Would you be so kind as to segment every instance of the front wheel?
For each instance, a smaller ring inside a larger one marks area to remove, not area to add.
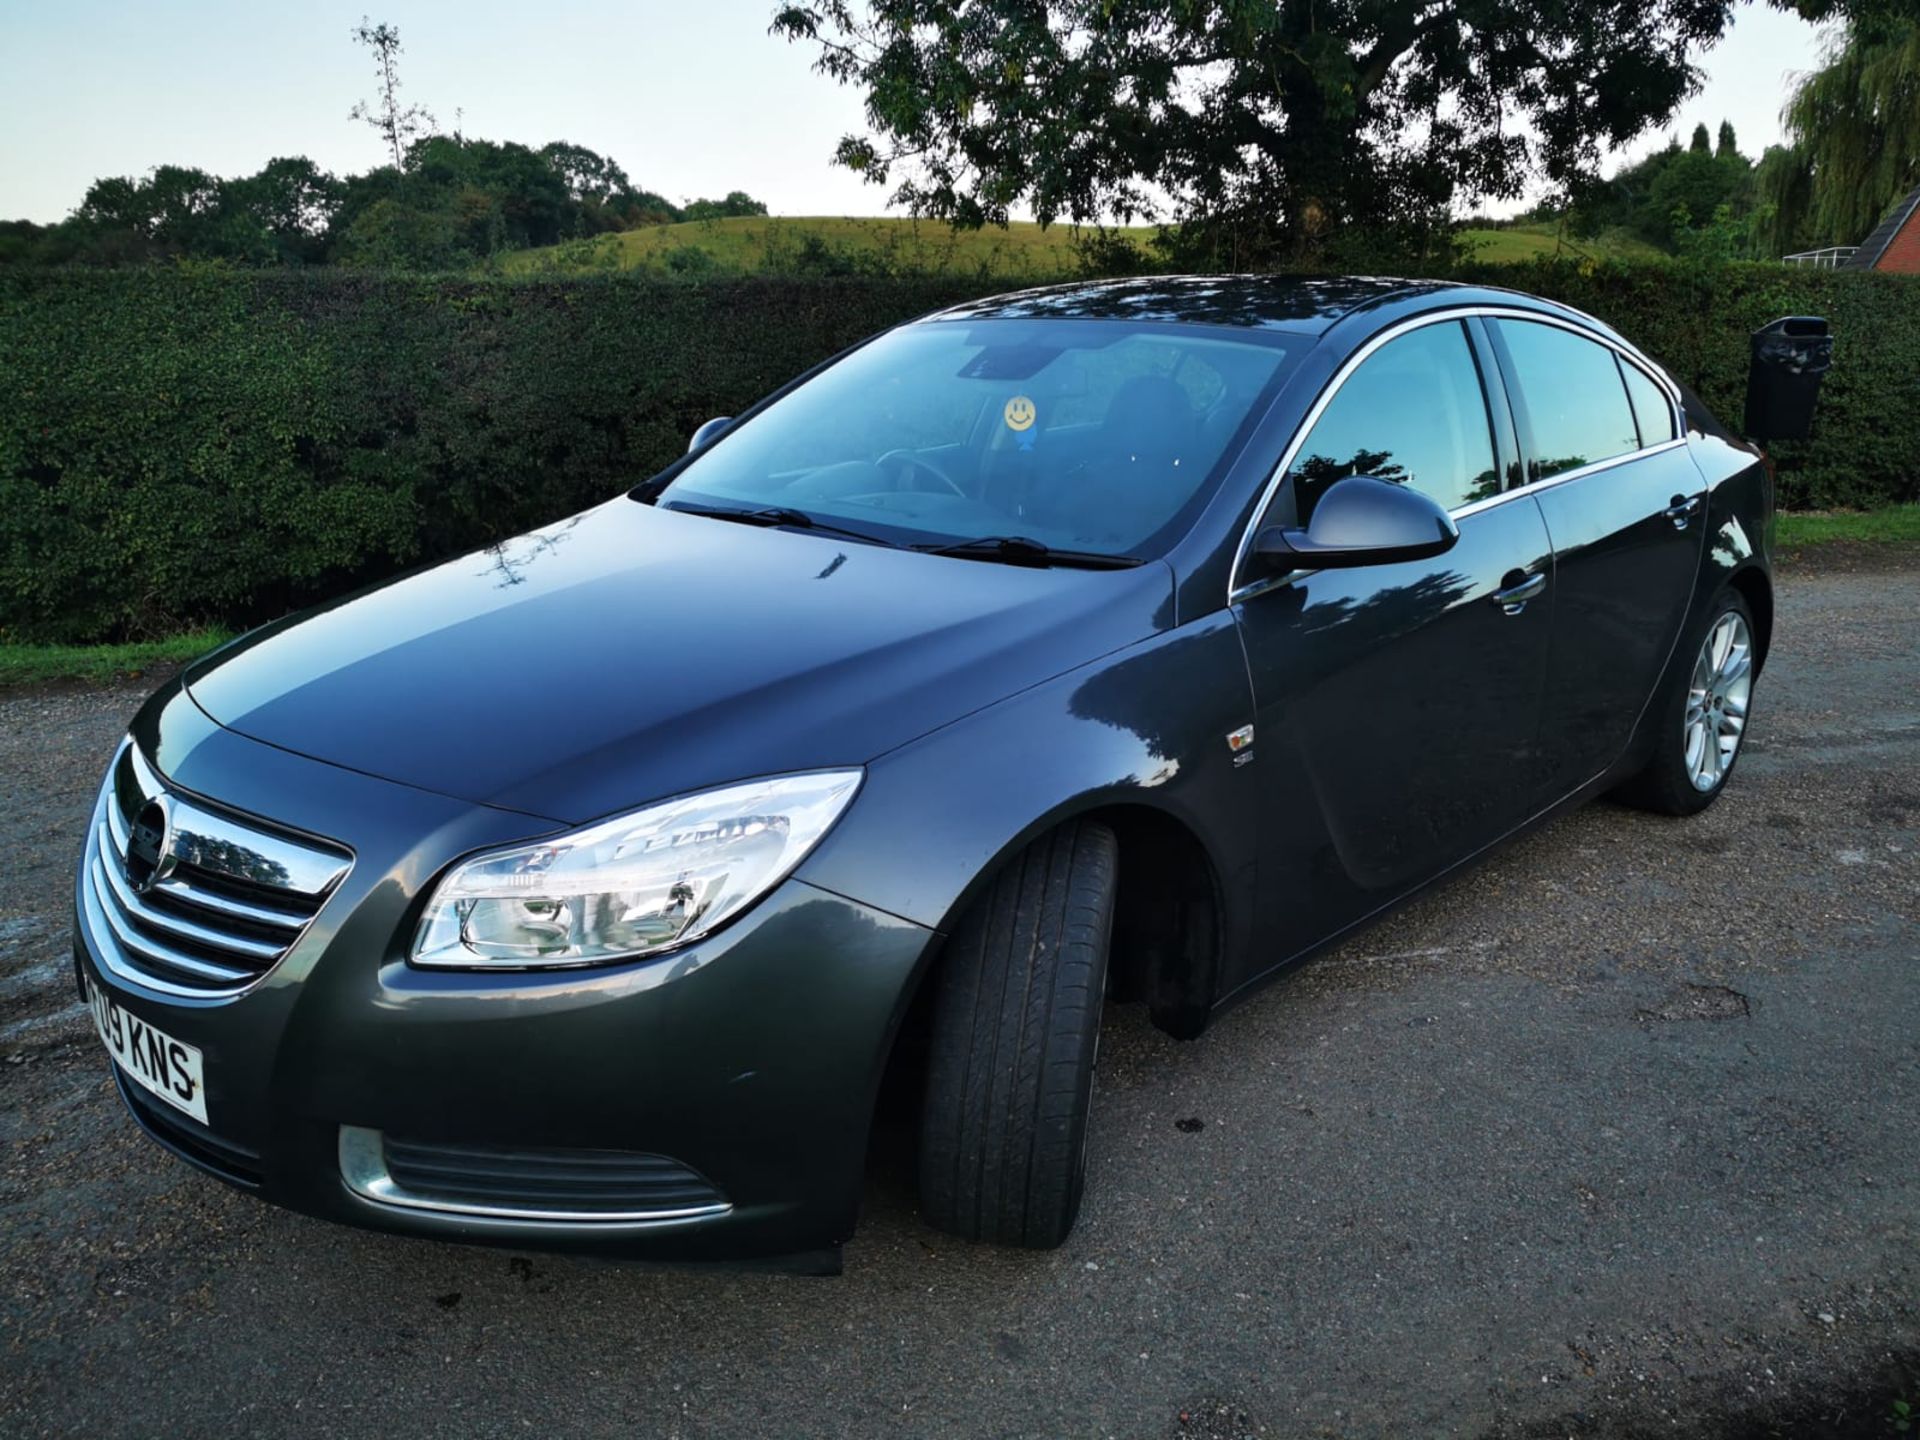
[[[920,1147],[920,1193],[923,1215],[936,1227],[969,1238],[1037,1248],[1057,1247],[1073,1228],[1084,1186],[1086,1137],[1112,923],[1118,845],[1111,828],[1076,820],[1042,837],[1011,862],[959,922],[939,963]]]
[[[1690,635],[1693,658],[1688,666],[1676,665],[1652,719],[1659,728],[1655,748],[1646,767],[1618,790],[1619,798],[1643,808],[1671,815],[1690,815],[1705,809],[1720,794],[1738,758],[1751,709],[1754,661],[1754,630],[1750,609],[1737,591],[1724,591]]]

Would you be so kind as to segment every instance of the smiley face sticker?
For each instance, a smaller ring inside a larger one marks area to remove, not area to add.
[[[1017,433],[1024,433],[1030,430],[1035,422],[1037,412],[1033,400],[1023,395],[1015,395],[1006,402],[1003,411],[1003,417],[1007,427]]]

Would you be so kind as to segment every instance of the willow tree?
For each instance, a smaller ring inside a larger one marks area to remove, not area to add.
[[[1824,57],[1823,65],[1803,80],[1783,111],[1791,145],[1764,158],[1758,177],[1765,214],[1760,240],[1773,253],[1861,241],[1876,225],[1891,204],[1920,183],[1920,25],[1868,18],[1841,32]]]
[[[815,47],[820,71],[863,92],[869,133],[844,137],[836,157],[918,213],[970,226],[1003,222],[1020,205],[1042,221],[1098,222],[1167,212],[1220,263],[1247,263],[1314,250],[1330,237],[1442,228],[1455,206],[1515,196],[1536,177],[1564,189],[1595,172],[1602,155],[1668,118],[1699,81],[1689,57],[1723,35],[1733,0],[982,0],[808,0],[779,8],[773,31]],[[1807,14],[1835,10],[1837,0],[1773,0]]]

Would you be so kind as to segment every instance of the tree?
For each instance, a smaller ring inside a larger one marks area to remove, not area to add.
[[[296,263],[317,263],[325,259],[325,237],[344,194],[341,183],[306,157],[277,157],[254,176],[222,183],[227,202],[251,218],[271,240],[277,261]]]
[[[144,179],[108,178],[95,182],[70,222],[76,257],[107,263],[192,256],[256,263],[272,258],[273,242],[265,226],[241,202],[235,186],[193,167],[159,166]]]
[[[372,25],[365,16],[352,33],[353,39],[371,50],[375,55],[379,94],[371,105],[364,100],[355,104],[348,118],[371,125],[389,146],[394,166],[401,166],[406,151],[415,139],[430,132],[435,122],[431,113],[419,105],[402,105],[399,98],[401,84],[396,64],[402,48],[398,28],[385,23]]]
[[[626,173],[617,163],[585,147],[559,140],[543,146],[538,153],[562,179],[572,200],[577,204],[604,205],[620,193],[631,190],[631,183]]]
[[[1644,203],[1636,217],[1638,229],[1655,243],[1679,245],[1682,233],[1696,225],[1708,223],[1722,213],[1736,220],[1748,212],[1752,185],[1751,166],[1736,150],[1717,153],[1697,143],[1707,132],[1702,124],[1690,149],[1667,155],[1647,186]]]
[[[744,192],[736,190],[728,193],[722,200],[696,199],[685,207],[684,215],[687,220],[698,220],[733,217],[764,216],[769,212],[767,206]]]
[[[916,212],[968,225],[1004,222],[1018,203],[1041,219],[1091,223],[1152,213],[1159,196],[1217,263],[1312,253],[1339,230],[1418,235],[1446,227],[1454,204],[1514,196],[1536,174],[1565,190],[1594,175],[1601,155],[1669,116],[1698,80],[1686,54],[1723,34],[1733,0],[1135,0],[808,0],[778,9],[773,32],[815,47],[819,71],[864,92],[871,135],[844,137],[835,155]],[[1824,0],[1799,0],[1795,9],[1825,12]]]
[[[1849,26],[1826,53],[1824,65],[1802,81],[1784,111],[1791,144],[1763,162],[1761,198],[1767,214],[1762,233],[1774,255],[1800,249],[1860,242],[1875,226],[1892,203],[1920,183],[1920,23],[1871,16]]]

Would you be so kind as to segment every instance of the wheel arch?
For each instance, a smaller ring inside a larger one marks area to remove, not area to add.
[[[1219,993],[1228,928],[1226,896],[1221,867],[1198,831],[1172,810],[1122,793],[1096,792],[1079,797],[1034,820],[981,867],[936,928],[950,934],[966,911],[990,890],[994,877],[1041,837],[1069,823],[1090,819],[1113,829],[1120,849],[1113,937],[1109,968],[1115,999],[1146,1004],[1155,1027],[1176,1038],[1192,1038],[1204,1030]],[[922,986],[940,961],[938,955],[916,983]]]
[[[934,927],[944,942],[970,908],[992,894],[994,879],[1039,839],[1067,825],[1088,819],[1110,826],[1118,840],[1119,856],[1109,970],[1115,999],[1146,1004],[1153,1025],[1175,1039],[1195,1039],[1209,1022],[1227,962],[1233,912],[1223,871],[1196,829],[1170,809],[1107,789],[1084,794],[1035,818],[982,864]],[[929,1062],[936,978],[951,958],[946,944],[933,946],[906,986],[885,1044],[869,1107],[873,1125],[899,1145],[905,1136],[918,1134]]]
[[[1757,676],[1763,668],[1769,651],[1773,632],[1775,607],[1772,582],[1765,570],[1758,564],[1749,564],[1735,570],[1727,579],[1726,585],[1741,595],[1752,615],[1755,629],[1756,653],[1754,660],[1754,672]]]

